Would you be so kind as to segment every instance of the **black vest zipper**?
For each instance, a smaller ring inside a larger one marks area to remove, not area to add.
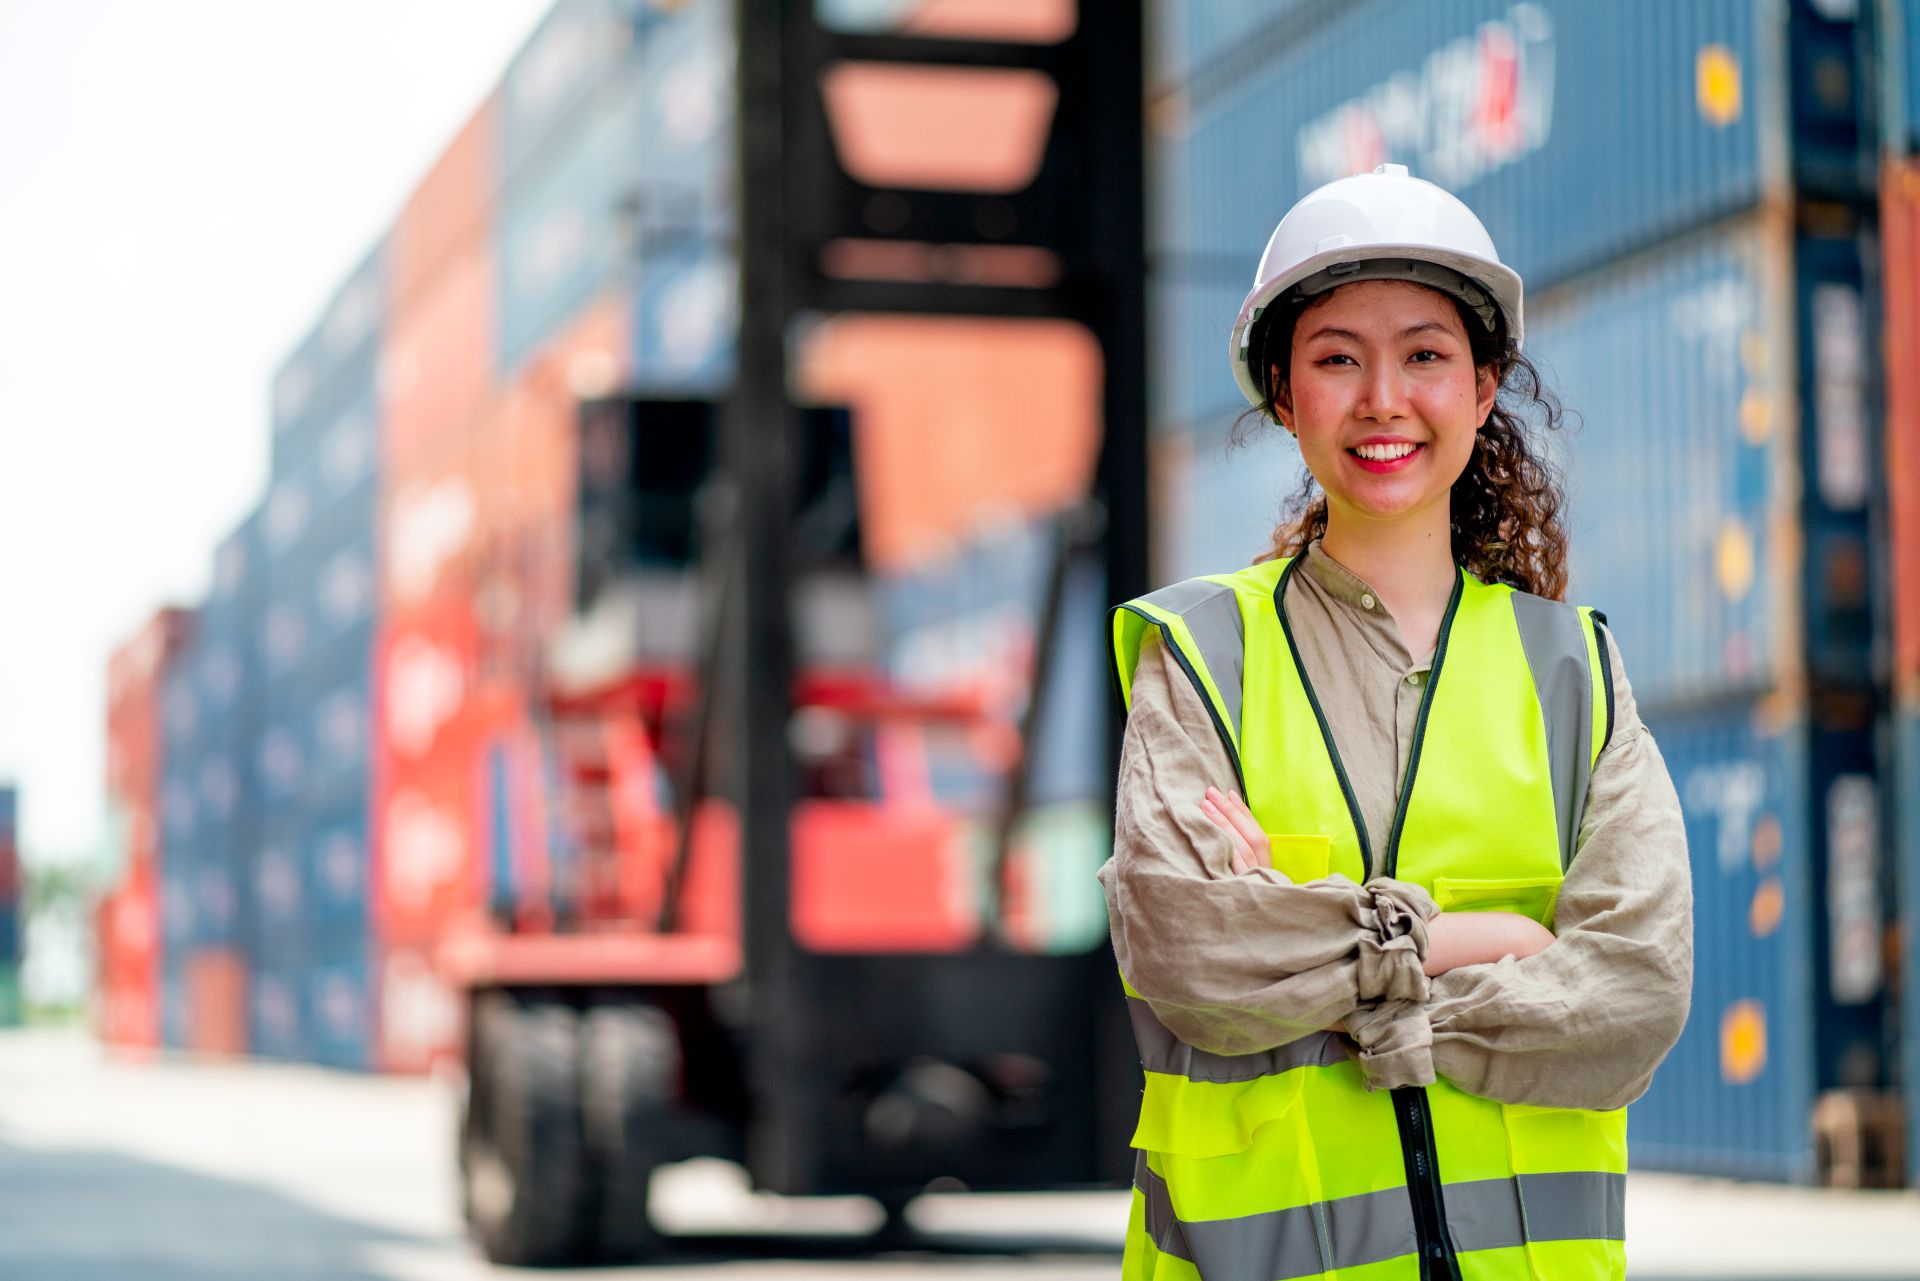
[[[1430,1104],[1424,1087],[1405,1087],[1391,1091],[1414,1219],[1421,1281],[1462,1281],[1457,1258],[1446,1223]],[[1406,775],[1397,803],[1381,875],[1392,877],[1397,870],[1398,847],[1417,774],[1428,718],[1445,659],[1452,622],[1463,594],[1465,575],[1456,569],[1456,581],[1439,630],[1434,659],[1415,724]],[[1275,608],[1301,681],[1318,720],[1324,742],[1345,795],[1369,879],[1375,871],[1368,835],[1336,744],[1300,656],[1285,614],[1283,599],[1288,580],[1302,558],[1296,557],[1282,574],[1274,593]]]

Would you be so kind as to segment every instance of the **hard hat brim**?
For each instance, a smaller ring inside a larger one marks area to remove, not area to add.
[[[1253,289],[1243,302],[1230,335],[1230,354],[1237,384],[1253,408],[1268,409],[1259,381],[1250,365],[1248,346],[1253,326],[1268,306],[1299,282],[1334,265],[1394,258],[1418,260],[1444,266],[1480,284],[1492,297],[1505,319],[1516,350],[1523,342],[1523,284],[1520,276],[1508,266],[1473,255],[1451,252],[1424,244],[1370,244],[1341,246],[1312,256]]]

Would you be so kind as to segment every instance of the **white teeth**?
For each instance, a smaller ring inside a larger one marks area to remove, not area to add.
[[[1363,458],[1373,461],[1391,461],[1410,455],[1417,447],[1414,443],[1368,444],[1354,447],[1352,452]]]

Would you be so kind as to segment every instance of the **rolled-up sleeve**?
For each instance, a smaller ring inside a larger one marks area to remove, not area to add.
[[[1682,811],[1658,747],[1637,714],[1617,649],[1608,635],[1616,692],[1615,730],[1592,775],[1577,848],[1556,902],[1556,940],[1536,956],[1460,968],[1434,978],[1424,1012],[1430,1027],[1432,1071],[1471,1093],[1512,1103],[1604,1110],[1624,1106],[1642,1094],[1685,1023],[1689,1007],[1693,954],[1691,886]],[[1392,1034],[1420,1039],[1402,1017]]]
[[[1362,885],[1337,875],[1298,885],[1271,867],[1233,874],[1230,839],[1204,816],[1199,804],[1207,786],[1231,787],[1235,776],[1225,748],[1209,729],[1199,734],[1186,728],[1210,724],[1201,697],[1151,634],[1136,666],[1118,781],[1113,859],[1099,873],[1108,903],[1114,949],[1122,974],[1171,1033],[1195,1048],[1222,1055],[1252,1053],[1287,1043],[1376,1005],[1425,1002],[1430,992],[1425,974],[1426,924],[1436,909],[1430,896],[1418,886],[1381,877]]]

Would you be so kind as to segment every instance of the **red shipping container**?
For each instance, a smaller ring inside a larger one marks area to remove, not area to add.
[[[121,887],[104,897],[96,909],[98,1032],[105,1043],[132,1048],[157,1047],[160,1034],[158,995],[159,928],[157,899],[152,871],[135,866]]]
[[[231,1056],[245,1054],[247,1046],[247,974],[244,957],[231,949],[205,949],[187,957],[185,970],[189,1046],[199,1052]]]
[[[484,235],[450,247],[437,269],[404,304],[399,304],[385,333],[380,365],[384,437],[381,453],[389,481],[405,482],[455,460],[478,431],[495,397],[493,349],[497,284],[492,238]]]
[[[496,99],[489,97],[474,112],[405,202],[391,237],[389,266],[393,310],[405,310],[417,300],[453,248],[490,235],[499,183],[497,173]]]
[[[808,399],[851,407],[863,542],[870,565],[884,572],[913,567],[941,554],[986,522],[1059,509],[1087,494],[1100,438],[1101,355],[1096,341],[1086,329],[1066,321],[849,316],[829,321],[818,329],[800,358],[801,384]]]
[[[1885,332],[1887,484],[1889,494],[1894,630],[1894,683],[1909,705],[1920,705],[1920,161],[1905,159],[1888,163],[1881,184],[1885,303]]]
[[[151,811],[159,778],[159,688],[168,665],[190,637],[192,616],[188,611],[170,608],[159,611],[109,658],[107,704],[108,796],[131,810],[143,811],[145,831],[137,838],[150,843]]]

